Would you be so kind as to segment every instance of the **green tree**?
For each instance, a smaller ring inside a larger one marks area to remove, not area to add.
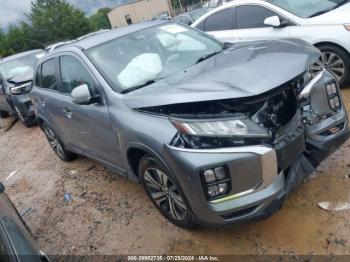
[[[101,8],[93,15],[89,17],[90,26],[93,31],[96,31],[102,29],[110,29],[111,27],[110,20],[109,22],[108,14],[112,9],[107,7],[105,8]]]
[[[0,58],[6,55],[7,51],[5,50],[7,50],[6,43],[6,36],[3,32],[0,26]]]
[[[33,0],[31,7],[31,12],[27,16],[32,28],[33,39],[38,43],[48,43],[64,39],[73,39],[90,32],[91,30],[89,21],[85,16],[84,12],[74,7],[64,0]]]

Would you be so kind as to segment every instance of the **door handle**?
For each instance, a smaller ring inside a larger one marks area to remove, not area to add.
[[[69,109],[65,107],[65,108],[62,109],[63,111],[69,119],[72,118],[72,113]]]

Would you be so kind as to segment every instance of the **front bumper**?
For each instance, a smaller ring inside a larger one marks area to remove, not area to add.
[[[29,92],[27,93],[17,95],[13,95],[9,96],[9,98],[13,107],[16,106],[22,115],[24,119],[25,120],[34,118],[35,116],[34,108],[30,98],[30,94]]]
[[[350,134],[346,112],[343,107],[338,113],[327,119],[321,121],[310,128],[302,124],[301,115],[297,114],[284,130],[285,136],[282,137],[282,147],[278,143],[274,148],[266,146],[252,146],[206,150],[184,149],[169,146],[165,146],[163,154],[168,165],[178,180],[188,203],[198,223],[208,226],[217,226],[264,218],[279,210],[289,193],[295,189],[308,175],[312,173],[320,162],[332,153],[349,138]],[[206,197],[200,176],[203,169],[215,167],[223,165],[227,166],[229,171],[232,183],[232,188],[228,196],[218,200],[208,201]],[[342,123],[342,128],[333,134],[324,135],[325,131],[330,129]]]

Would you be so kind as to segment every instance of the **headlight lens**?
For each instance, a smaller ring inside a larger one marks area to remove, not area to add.
[[[210,119],[211,120],[194,120],[174,119],[170,119],[175,126],[181,133],[193,136],[206,137],[271,137],[266,129],[259,126],[246,117],[244,116],[239,116],[234,118],[214,120]]]
[[[29,83],[24,84],[17,86],[11,87],[10,89],[12,94],[14,94],[14,95],[23,93],[28,92],[30,91],[32,87],[32,83],[31,82]]]
[[[345,29],[349,31],[350,31],[350,24],[344,24]]]

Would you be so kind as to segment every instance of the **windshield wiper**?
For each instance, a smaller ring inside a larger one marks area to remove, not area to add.
[[[218,51],[208,54],[205,55],[201,57],[197,60],[195,64],[197,64],[211,57],[216,55],[217,54],[221,52],[222,51]]]
[[[335,6],[329,9],[324,10],[316,12],[308,17],[308,18],[312,18],[313,17],[318,16],[331,11],[349,2],[350,2],[350,0],[345,0],[339,3]]]
[[[159,81],[160,80],[164,78],[157,78],[159,79],[155,79],[149,80],[142,84],[138,85],[132,87],[121,91],[122,94],[130,92],[144,87],[152,84]]]

